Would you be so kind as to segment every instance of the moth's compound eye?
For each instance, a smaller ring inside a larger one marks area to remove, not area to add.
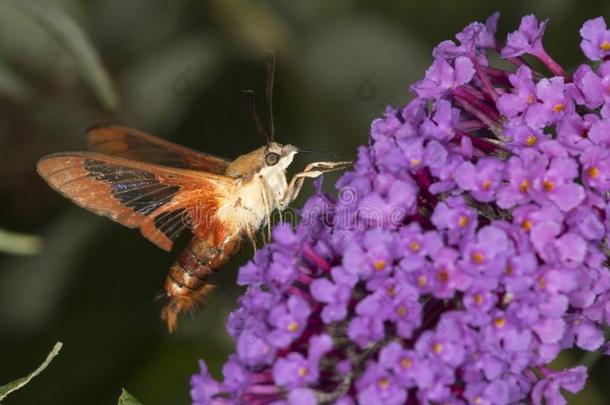
[[[280,155],[276,153],[272,152],[268,153],[267,153],[265,157],[265,162],[268,166],[272,166],[276,165],[279,161],[280,159]]]

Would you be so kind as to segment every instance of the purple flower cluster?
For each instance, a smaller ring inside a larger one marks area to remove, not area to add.
[[[236,353],[225,363],[222,383],[213,378],[202,361],[201,372],[191,378],[191,394],[195,404],[311,404],[320,403],[355,404],[492,404],[527,403],[565,404],[561,389],[576,393],[584,387],[588,371],[582,366],[555,371],[549,364],[564,350],[576,347],[588,351],[607,351],[603,330],[610,322],[610,279],[608,269],[610,220],[610,31],[602,17],[587,21],[580,30],[582,51],[593,63],[581,64],[571,76],[547,54],[541,41],[547,24],[527,15],[502,45],[495,37],[498,13],[483,23],[472,23],[456,36],[457,41],[444,41],[434,49],[434,61],[424,78],[410,87],[416,97],[405,108],[388,108],[384,117],[372,122],[370,147],[361,147],[354,171],[345,174],[338,183],[339,199],[318,192],[302,209],[302,222],[294,230],[284,224],[275,228],[273,240],[239,271],[238,283],[248,287],[228,322],[228,330],[236,343]],[[489,57],[493,52],[506,59],[513,69],[492,67]],[[535,72],[529,61],[537,58],[546,72]]]

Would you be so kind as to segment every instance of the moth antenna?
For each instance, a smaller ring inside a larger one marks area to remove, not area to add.
[[[247,99],[248,108],[250,116],[256,128],[257,132],[265,144],[270,145],[271,141],[268,135],[264,130],[258,115],[256,107],[255,92],[252,90],[244,90],[244,94],[246,95]]]
[[[275,140],[275,130],[274,126],[273,105],[273,100],[274,80],[276,64],[276,56],[274,52],[270,50],[267,65],[267,76],[266,97],[268,112],[268,125],[270,137],[271,142]]]

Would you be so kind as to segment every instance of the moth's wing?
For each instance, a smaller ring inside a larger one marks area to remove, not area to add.
[[[199,170],[217,174],[224,174],[231,161],[178,145],[155,136],[133,128],[118,126],[98,126],[88,130],[87,133],[90,149],[96,152],[139,161],[180,168]]]
[[[167,167],[89,152],[50,154],[39,161],[37,167],[39,174],[56,190],[77,204],[99,215],[105,216],[125,226],[132,228],[139,227],[143,235],[162,249],[169,251],[178,235],[187,228],[193,230],[198,234],[205,234],[222,226],[216,215],[218,209],[233,192],[233,180],[225,176],[189,170]]]

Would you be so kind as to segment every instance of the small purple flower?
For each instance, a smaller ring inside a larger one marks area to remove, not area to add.
[[[415,345],[415,350],[420,356],[424,356],[435,362],[440,362],[450,367],[456,367],[460,365],[464,359],[466,351],[465,342],[461,339],[457,330],[448,325],[444,328],[439,328],[436,333],[427,331],[422,334]],[[437,332],[442,330],[442,333]]]
[[[288,398],[287,405],[314,405],[318,404],[318,401],[313,390],[305,388],[297,388],[291,390],[288,394]]]
[[[579,366],[559,372],[550,372],[540,381],[535,385],[531,397],[534,405],[541,405],[544,403],[562,405],[567,403],[561,394],[559,389],[564,389],[572,393],[580,391],[584,386],[587,376],[587,369],[583,366]]]
[[[575,344],[576,346],[585,350],[592,351],[598,350],[604,344],[604,334],[600,327],[593,322],[581,316],[574,315],[567,317],[568,328],[562,342],[562,346],[567,347],[571,347]]]
[[[610,191],[610,150],[600,148],[592,146],[584,151],[580,158],[583,169],[582,177],[587,185],[602,192],[606,192]]]
[[[326,278],[317,279],[313,281],[310,287],[312,297],[319,302],[326,304],[321,313],[321,317],[323,322],[328,324],[334,322],[343,320],[347,315],[347,308],[351,295],[351,288],[353,287],[346,283],[342,283],[341,280],[336,280],[338,273],[346,271],[340,268],[335,268],[333,271],[333,281]]]
[[[496,45],[495,33],[497,29],[497,25],[500,14],[498,11],[488,17],[484,24],[476,22],[469,25],[463,29],[460,33],[456,34],[456,37],[462,45],[471,48],[480,48],[495,49]]]
[[[431,218],[432,223],[440,230],[447,230],[450,243],[453,244],[457,243],[462,237],[466,237],[472,234],[477,227],[478,223],[478,219],[476,213],[464,203],[463,199],[459,197],[454,197],[437,204]]]
[[[451,103],[445,100],[441,100],[436,103],[436,108],[433,116],[425,120],[424,121],[420,128],[423,135],[442,141],[450,141],[454,136],[458,121],[459,121],[460,111],[452,107]]]
[[[588,207],[579,207],[571,212],[566,219],[566,221],[571,231],[575,232],[587,240],[596,241],[603,239],[605,230],[604,226],[596,211]]]
[[[274,328],[267,334],[267,341],[278,348],[287,347],[290,343],[301,335],[306,326],[307,320],[311,311],[309,304],[302,298],[298,296],[291,296],[285,305],[280,305],[272,308],[269,314],[268,323]]]
[[[407,393],[405,389],[400,386],[392,375],[375,362],[370,362],[362,376],[358,381],[356,385],[359,391],[358,398],[359,403],[382,404],[394,404],[399,405],[404,403],[407,398]]]
[[[298,353],[289,353],[286,357],[281,359],[276,362],[273,368],[273,376],[274,380],[277,385],[291,389],[301,387],[318,379],[319,373],[318,365],[321,357],[332,348],[332,342],[329,336],[325,335],[320,336],[315,336],[310,339],[309,353],[307,359]]]
[[[550,140],[550,136],[546,134],[540,129],[535,129],[521,122],[523,121],[519,119],[514,119],[509,121],[504,128],[506,134],[511,140],[510,144],[506,145],[516,152],[518,152],[525,148],[535,148],[540,150],[548,146]]]
[[[550,79],[541,79],[536,86],[536,97],[538,101],[529,108],[525,116],[525,122],[533,128],[541,128],[545,126],[558,121],[564,116],[574,110],[573,103],[566,92],[566,88],[563,77],[554,77]]]
[[[458,291],[467,291],[472,282],[472,278],[457,265],[457,260],[459,257],[459,253],[453,249],[444,247],[435,254],[432,266],[431,283],[430,292],[437,298],[443,299],[451,297]]]
[[[491,319],[489,314],[490,310],[494,308],[498,300],[496,296],[490,292],[484,289],[479,289],[471,288],[466,293],[463,300],[464,306],[468,309],[467,322],[474,326],[480,326],[489,323]]]
[[[503,58],[515,57],[527,53],[535,53],[542,49],[542,39],[548,20],[540,21],[539,23],[535,16],[529,15],[522,18],[520,25],[518,30],[508,34],[506,45],[502,50],[501,54]]]
[[[397,285],[393,281],[390,285],[395,285],[394,290],[385,290],[392,292],[387,294],[386,300],[381,300],[387,304],[390,310],[387,318],[395,325],[397,335],[403,338],[407,339],[412,337],[413,331],[419,327],[421,323],[421,317],[422,307],[419,301],[419,295],[415,288]]]
[[[537,178],[538,174],[546,168],[548,161],[543,155],[533,150],[526,149],[521,151],[520,156],[515,156],[510,158],[507,164],[505,177],[508,182],[498,192],[497,197],[497,203],[500,208],[511,208],[531,201],[530,193],[533,185]]]
[[[220,394],[223,390],[223,385],[211,377],[206,365],[203,361],[199,361],[200,373],[192,376],[190,380],[191,389],[190,393],[193,400],[193,404],[197,405],[213,403],[222,404],[222,400],[216,400],[216,395]]]
[[[600,119],[596,114],[587,114],[583,116],[573,113],[571,113],[559,121],[556,128],[558,141],[571,155],[577,155],[587,148],[593,144],[587,136],[592,125]]]
[[[491,383],[489,383],[481,379],[480,381],[469,383],[465,391],[465,396],[469,401],[469,403],[484,404],[509,404],[509,392],[510,390],[508,382],[496,380]]]
[[[480,229],[476,237],[467,242],[463,249],[463,256],[461,264],[461,268],[467,273],[476,277],[472,282],[478,287],[488,288],[496,282],[495,277],[505,270],[506,255],[509,255],[512,247],[506,233],[501,228],[489,225]]]
[[[577,164],[572,158],[555,158],[550,161],[549,166],[541,177],[537,178],[533,188],[533,198],[542,204],[547,200],[554,202],[562,211],[568,211],[579,205],[585,199],[585,192],[582,186],[573,181],[578,175],[578,169]]]
[[[509,80],[514,89],[512,93],[508,93],[500,96],[497,102],[497,107],[500,112],[509,118],[512,118],[526,111],[529,106],[533,105],[536,101],[536,85],[532,78],[532,72],[530,68],[522,64],[515,73],[509,76]]]
[[[416,386],[427,386],[431,385],[434,376],[426,366],[426,361],[420,356],[412,350],[406,350],[397,342],[395,341],[390,343],[380,350],[379,357],[380,364],[387,370],[391,371],[399,385],[404,388],[410,388]]]
[[[495,159],[488,159],[482,158],[476,164],[476,166],[469,162],[462,163],[457,169],[455,176],[455,180],[459,187],[464,190],[469,191],[472,196],[477,200],[483,202],[488,202],[494,200],[495,196],[495,192],[501,183],[504,166],[502,162]]]
[[[251,322],[251,325],[243,330],[238,336],[236,344],[236,350],[241,360],[249,366],[267,364],[271,362],[275,353],[274,349],[266,340],[268,330],[264,324],[257,322]]]
[[[414,84],[411,88],[418,96],[424,99],[432,99],[439,98],[444,95],[449,91],[455,88],[471,81],[475,73],[473,64],[467,57],[459,56],[453,61],[453,65],[447,60],[443,58],[436,58],[431,67],[427,70],[425,79]]]
[[[357,213],[360,220],[372,225],[377,225],[386,224],[391,226],[395,226],[401,223],[404,217],[412,212],[415,207],[417,188],[410,179],[400,180],[388,176],[378,176],[373,183],[374,192],[367,195],[358,202],[358,206]]]
[[[610,148],[610,132],[608,132],[610,129],[610,119],[603,119],[597,121],[593,123],[589,131],[588,136],[591,141],[592,142],[600,147],[607,149]]]
[[[436,58],[453,59],[460,56],[465,56],[471,58],[476,58],[481,65],[489,65],[484,50],[487,49],[496,49],[496,43],[495,34],[500,13],[496,12],[489,17],[484,24],[477,22],[472,23],[467,26],[460,32],[455,35],[461,45],[457,46],[454,41],[448,40],[442,42],[433,49],[433,56]]]
[[[382,305],[382,301],[378,295],[369,295],[356,305],[356,315],[349,324],[347,332],[347,336],[357,344],[361,349],[371,343],[380,341],[384,336],[384,320],[386,319],[391,308],[388,308]]]
[[[363,280],[382,275],[387,274],[391,271],[398,252],[396,250],[394,238],[392,234],[386,231],[378,229],[373,229],[362,236],[362,238],[354,238],[346,247],[346,251],[343,260],[343,267],[347,272],[356,276]]]
[[[585,22],[580,30],[580,34],[582,38],[580,45],[582,52],[591,60],[596,61],[610,55],[610,31],[607,27],[604,17],[596,17]]]
[[[420,225],[411,225],[400,230],[397,242],[397,248],[403,248],[402,258],[400,262],[400,268],[406,272],[410,272],[417,269],[421,268],[429,263],[427,258],[435,256],[443,245],[442,237],[436,232],[422,232]]]

